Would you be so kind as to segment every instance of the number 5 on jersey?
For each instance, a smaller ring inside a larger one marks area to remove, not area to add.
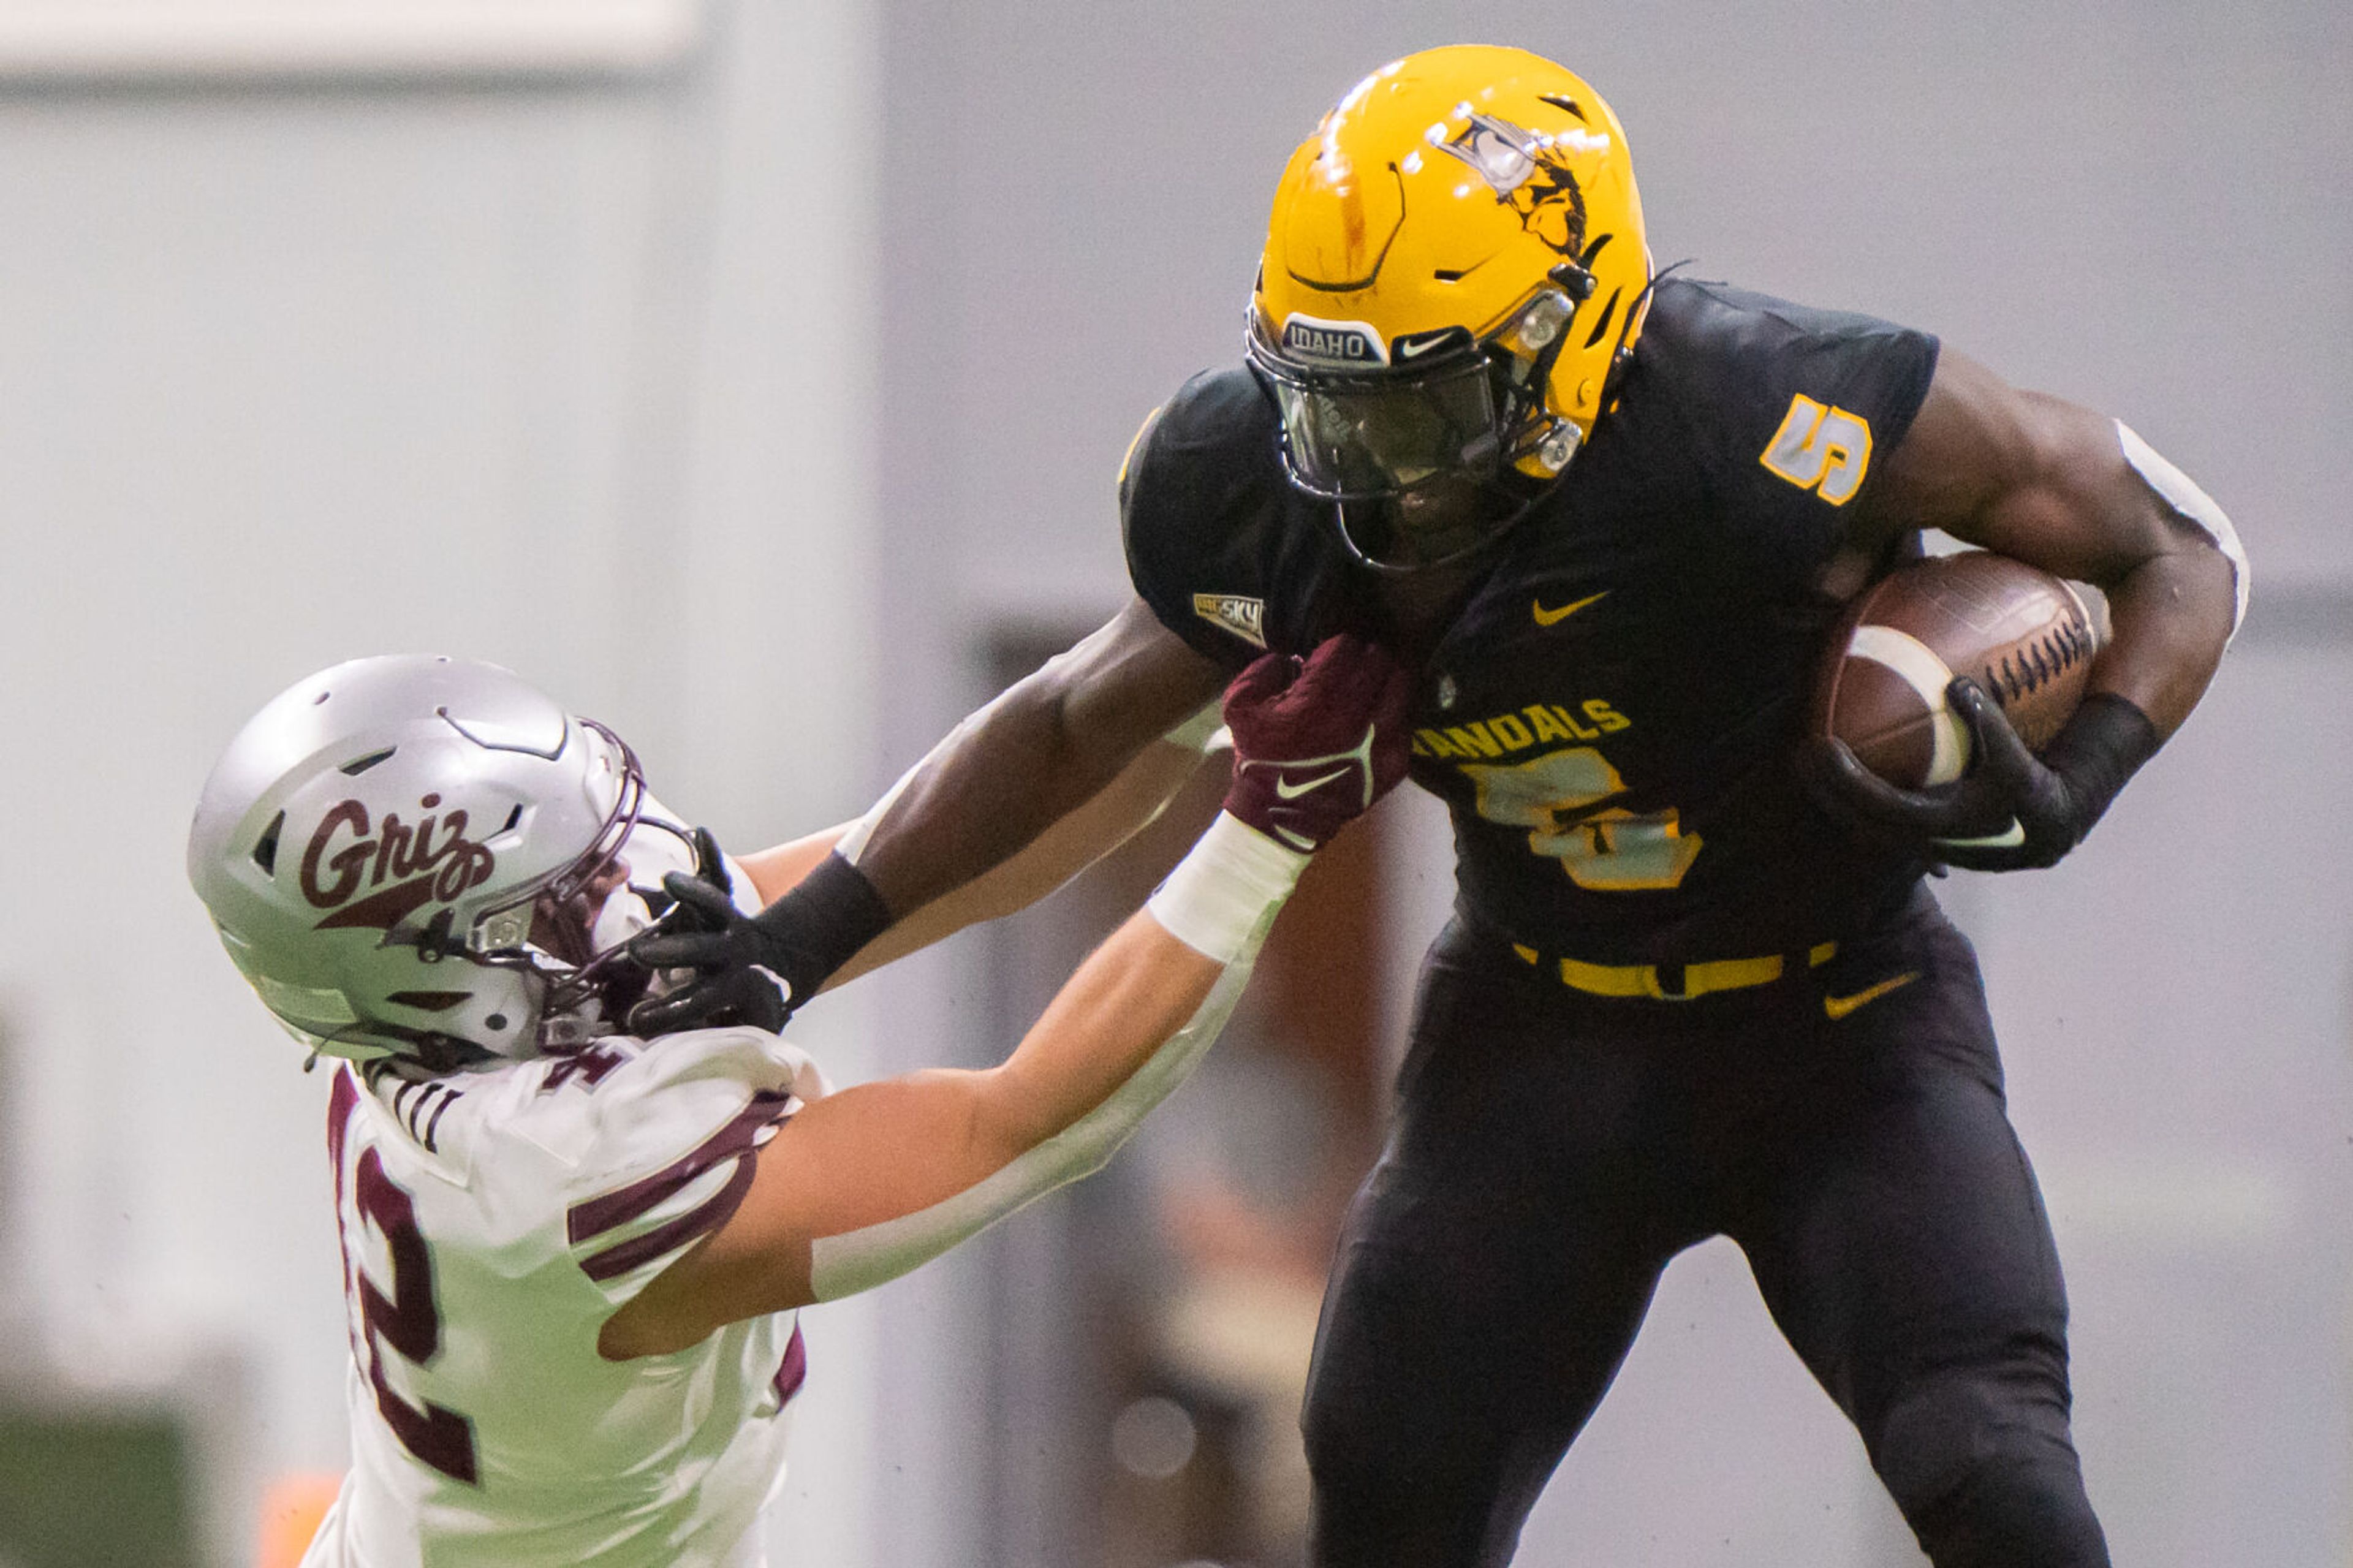
[[[1770,472],[1799,489],[1815,490],[1825,502],[1841,506],[1858,491],[1867,472],[1872,450],[1872,434],[1867,420],[1800,394],[1794,395],[1783,421],[1758,460]]]

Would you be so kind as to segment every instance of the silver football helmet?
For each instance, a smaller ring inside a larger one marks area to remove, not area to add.
[[[387,656],[342,663],[297,683],[264,707],[233,740],[204,786],[189,838],[187,871],[233,960],[284,1028],[318,1053],[357,1059],[405,1056],[442,1070],[472,1059],[531,1057],[590,1000],[600,963],[576,915],[609,880],[644,800],[642,774],[630,750],[607,728],[575,716],[512,673],[490,664],[431,656]]]

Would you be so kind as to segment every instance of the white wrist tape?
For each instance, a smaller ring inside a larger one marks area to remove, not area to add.
[[[859,1230],[817,1239],[812,1245],[811,1286],[816,1300],[833,1300],[871,1288],[912,1270],[1048,1192],[1098,1171],[1152,1109],[1184,1082],[1225,1025],[1250,974],[1259,944],[1254,938],[1228,967],[1191,1018],[1106,1100],[1067,1128],[968,1189],[924,1210]]]
[[[1230,964],[1259,938],[1292,891],[1308,862],[1309,855],[1286,847],[1223,811],[1149,900],[1145,907],[1168,932],[1207,957]]]

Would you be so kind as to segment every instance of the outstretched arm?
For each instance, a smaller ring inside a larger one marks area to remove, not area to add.
[[[821,1238],[860,1234],[944,1205],[1008,1167],[1062,1122],[1075,1121],[1142,1066],[1199,1012],[1227,967],[1187,947],[1141,911],[1091,956],[1005,1065],[983,1071],[928,1070],[847,1089],[803,1108],[759,1153],[751,1188],[731,1221],[607,1321],[598,1345],[608,1360],[666,1353],[691,1346],[728,1322],[818,1300],[815,1247]],[[1026,1100],[1013,1090],[1016,1079],[1044,1082],[1050,1093]]]
[[[1134,599],[1112,621],[1014,686],[953,731],[886,798],[843,849],[895,918],[906,916],[1000,863],[1106,787],[1145,748],[1195,715],[1225,687],[1228,673],[1165,628],[1142,599]]]
[[[974,879],[897,920],[824,983],[828,990],[946,938],[967,926],[1017,911],[1056,889],[1154,821],[1202,764],[1212,731],[1198,734],[1191,724],[1148,744],[1099,793],[1050,826],[1030,844]],[[860,825],[855,820],[742,858],[762,902],[770,904],[788,892]],[[1215,709],[1205,710],[1209,726],[1216,722]]]
[[[611,1359],[665,1352],[696,1342],[723,1323],[860,1290],[907,1270],[1041,1194],[1099,1167],[1145,1112],[1181,1081],[1224,1022],[1264,934],[1312,852],[1404,775],[1409,679],[1371,644],[1335,638],[1293,678],[1293,661],[1270,655],[1237,681],[1226,710],[1237,737],[1234,782],[1220,816],[1149,903],[1087,961],[1005,1064],[984,1071],[931,1070],[849,1089],[801,1110],[760,1152],[749,1192],[731,1220],[607,1321],[599,1347]]]
[[[1163,627],[1138,599],[1109,623],[964,721],[780,898],[752,921],[727,920],[716,932],[639,938],[631,953],[651,968],[692,968],[713,974],[761,965],[783,978],[797,1006],[890,927],[1003,864],[1106,789],[1146,748],[1199,711],[1224,684],[1219,668]],[[640,1007],[631,1026],[647,1034],[704,1024],[717,988],[691,984]],[[993,891],[1030,898],[1054,884],[1016,876]],[[1071,845],[1077,866],[1110,846],[1107,842]],[[992,903],[980,913],[954,917],[956,921],[1008,910]]]

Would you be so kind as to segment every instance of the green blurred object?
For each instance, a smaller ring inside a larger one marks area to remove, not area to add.
[[[69,1410],[0,1404],[0,1568],[195,1568],[198,1560],[192,1513],[189,1442],[177,1417],[158,1410]]]

